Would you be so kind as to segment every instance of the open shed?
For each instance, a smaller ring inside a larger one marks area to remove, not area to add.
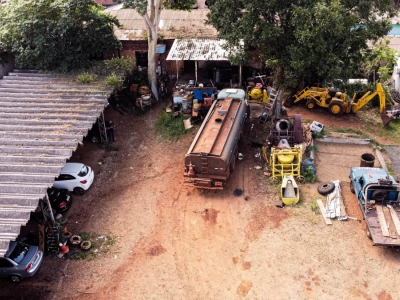
[[[0,80],[0,257],[4,256],[10,241],[16,239],[20,232],[20,227],[26,224],[30,218],[30,213],[36,210],[40,199],[44,198],[48,188],[52,186],[55,179],[66,162],[71,156],[103,111],[111,91],[109,88],[77,84],[70,76],[54,74],[40,74],[36,72],[31,72],[15,70]]]

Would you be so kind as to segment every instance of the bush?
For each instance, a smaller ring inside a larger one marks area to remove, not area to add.
[[[87,72],[83,72],[77,76],[77,80],[81,83],[84,84],[88,84],[92,83],[96,80],[97,76],[94,74],[90,74]]]
[[[183,120],[187,118],[185,118],[182,113],[179,113],[179,117],[175,118],[171,118],[171,113],[168,114],[163,108],[159,113],[156,123],[156,132],[161,135],[165,139],[174,141],[177,140],[188,131],[184,127]]]
[[[123,79],[119,78],[115,73],[112,73],[112,74],[106,77],[106,84],[108,87],[112,87],[116,90],[120,90],[122,87]]]

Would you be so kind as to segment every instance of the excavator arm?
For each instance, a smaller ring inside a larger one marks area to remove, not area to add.
[[[390,114],[386,113],[386,95],[381,83],[377,83],[376,86],[376,90],[374,93],[368,92],[364,94],[361,98],[357,99],[356,95],[357,93],[356,92],[350,104],[351,108],[351,111],[355,113],[362,108],[367,104],[377,95],[378,95],[380,102],[380,112],[382,121],[385,127],[386,126],[387,126],[393,118],[394,117]]]

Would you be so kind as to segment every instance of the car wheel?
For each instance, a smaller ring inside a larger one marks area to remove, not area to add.
[[[22,279],[22,277],[18,275],[11,275],[10,278],[12,282],[19,283]]]
[[[354,186],[352,180],[350,183],[350,190],[354,195],[355,193]]]
[[[322,182],[318,187],[318,192],[322,195],[326,195],[332,192],[335,188],[335,187],[334,183],[330,182]]]
[[[84,189],[80,187],[75,187],[73,190],[74,193],[78,195],[83,195],[84,193]]]

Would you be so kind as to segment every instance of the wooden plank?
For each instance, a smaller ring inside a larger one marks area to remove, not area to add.
[[[341,216],[345,216],[347,215],[345,206],[343,201],[343,197],[341,195],[340,200],[340,204]]]
[[[376,149],[376,155],[382,168],[387,171],[388,171],[388,169],[385,162],[383,157],[379,149]]]
[[[321,199],[317,199],[317,202],[319,206],[322,216],[323,217],[326,224],[328,225],[332,225],[332,223],[330,219],[326,218],[326,213],[325,208]]]
[[[384,212],[385,219],[388,225],[388,230],[391,238],[396,239],[397,239],[397,234],[396,229],[394,224],[388,207],[384,206],[385,207],[382,207],[383,214]]]
[[[388,237],[390,236],[389,233],[386,221],[382,210],[382,206],[378,205],[376,205],[376,210],[382,233],[382,234],[384,237]]]
[[[363,139],[345,138],[347,139],[342,138],[325,137],[317,139],[317,140],[323,142],[334,143],[353,144],[370,144],[370,139]]]
[[[394,224],[398,235],[400,236],[400,222],[396,212],[391,206],[389,209],[389,210]]]

